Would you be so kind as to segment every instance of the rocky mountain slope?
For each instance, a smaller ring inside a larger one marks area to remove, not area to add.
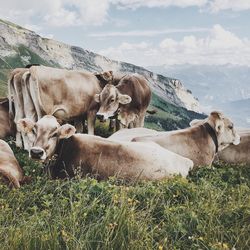
[[[12,23],[6,21],[0,20],[0,67],[2,70],[2,78],[0,74],[0,79],[5,82],[3,70],[4,70],[36,62],[41,64],[70,69],[84,69],[90,71],[100,71],[111,70],[123,72],[136,72],[145,76],[149,81],[154,92],[164,100],[170,103],[196,112],[200,112],[200,108],[198,100],[194,98],[190,91],[187,91],[179,80],[162,76],[140,67],[130,64],[111,60],[105,57],[83,49],[79,47],[72,46],[53,40],[41,37],[34,32],[21,27]]]
[[[207,112],[213,109],[221,110],[231,117],[237,125],[243,127],[250,127],[250,121],[249,102],[250,94],[250,67],[245,66],[226,64],[228,65],[196,65],[187,64],[183,65],[166,66],[154,67],[150,67],[151,70],[160,74],[166,74],[170,76],[174,76],[184,81],[186,86],[198,97],[201,105]]]

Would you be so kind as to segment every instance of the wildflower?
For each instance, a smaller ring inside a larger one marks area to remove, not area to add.
[[[133,204],[133,199],[129,198],[128,199],[128,204],[131,205]]]
[[[163,246],[161,245],[159,245],[158,249],[161,250],[163,250]]]

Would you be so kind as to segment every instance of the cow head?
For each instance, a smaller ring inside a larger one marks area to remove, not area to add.
[[[232,122],[229,118],[225,117],[222,113],[217,111],[214,111],[210,113],[210,114],[207,119],[201,120],[194,120],[190,122],[190,126],[199,126],[205,123],[206,122],[213,128],[217,136],[217,138],[219,146],[219,150],[221,150],[231,144],[238,145],[240,142],[240,136],[236,131]]]
[[[114,77],[113,72],[114,71],[105,71],[107,72],[95,73],[95,75],[100,82],[104,85],[108,83],[112,83]]]
[[[97,117],[101,120],[105,120],[117,114],[120,104],[124,105],[130,103],[132,100],[130,96],[122,94],[119,91],[115,86],[111,84],[107,84],[103,89],[101,93],[95,95],[95,101],[100,104],[100,108],[98,112],[97,113]]]
[[[32,134],[34,138],[32,145],[29,151],[29,157],[33,159],[39,160],[43,162],[51,158],[55,152],[57,146],[60,139],[66,139],[70,137],[75,133],[76,129],[71,125],[67,124],[60,126],[60,125],[54,116],[47,115],[42,118],[36,122],[36,123],[27,118],[22,119],[18,121],[17,126],[18,130],[23,132],[27,134]]]

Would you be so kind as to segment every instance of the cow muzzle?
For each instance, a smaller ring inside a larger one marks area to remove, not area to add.
[[[235,137],[234,141],[233,142],[234,145],[236,145],[240,144],[240,139],[241,141],[240,135],[237,134]]]
[[[44,150],[42,148],[38,147],[32,147],[30,150],[30,158],[37,160],[45,160],[46,158],[46,154]]]
[[[105,122],[109,117],[110,116],[105,113],[99,113],[99,111],[96,115],[97,119],[98,119],[102,122]]]

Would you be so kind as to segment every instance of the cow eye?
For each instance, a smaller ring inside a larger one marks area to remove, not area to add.
[[[110,101],[111,103],[115,101],[116,100],[112,99]]]
[[[233,125],[229,125],[228,127],[229,129],[233,129]]]

